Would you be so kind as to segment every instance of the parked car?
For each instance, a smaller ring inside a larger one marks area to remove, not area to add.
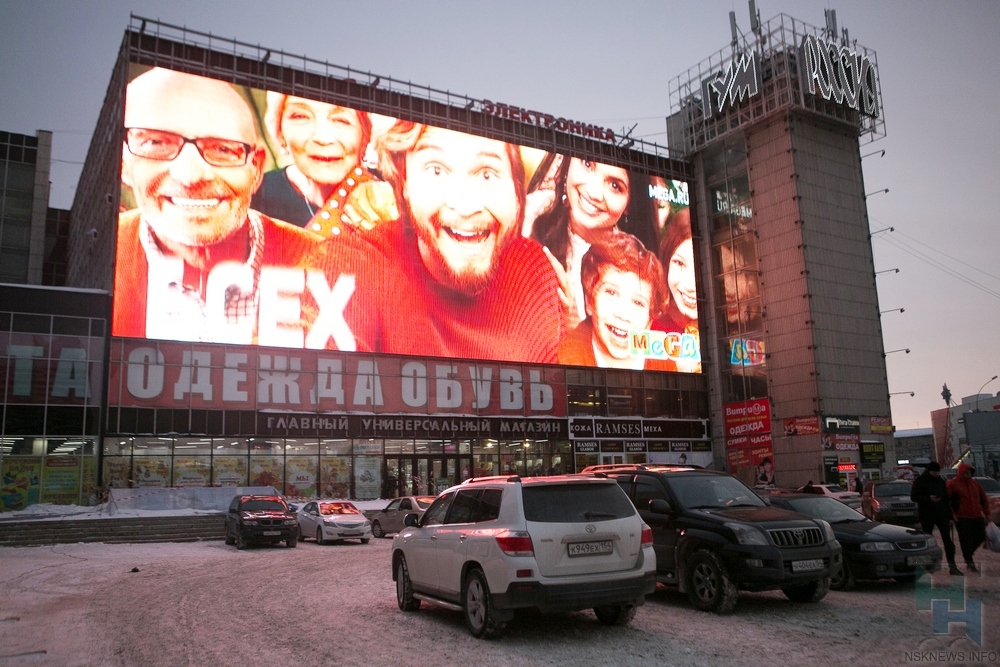
[[[780,507],[819,518],[829,522],[843,550],[841,567],[835,570],[831,578],[831,588],[835,590],[851,590],[859,579],[893,578],[901,582],[913,581],[921,571],[938,571],[943,553],[932,536],[911,528],[872,521],[857,511],[832,498],[806,494],[776,494],[769,497],[772,506]]]
[[[392,542],[392,577],[396,585],[397,604],[402,611],[415,611],[423,601],[464,613],[466,625],[475,638],[501,634],[517,608],[537,608],[544,612],[592,609],[600,622],[610,625],[627,625],[655,587],[656,562],[650,531],[619,486],[612,481],[578,474],[523,478],[511,476],[470,479],[441,493],[419,520],[414,512],[405,516],[405,527]]]
[[[403,520],[406,515],[411,513],[416,514],[419,519],[434,500],[434,496],[408,496],[394,499],[372,519],[372,533],[374,537],[381,538],[391,533],[397,533],[404,528]]]
[[[1000,482],[992,478],[983,476],[974,478],[980,483],[986,493],[990,508],[990,520],[1000,526]]]
[[[906,525],[912,525],[919,522],[919,518],[917,504],[911,500],[912,481],[904,480],[869,480],[865,485],[862,496],[861,512],[870,519],[876,521]]]
[[[813,491],[810,493],[830,497],[847,505],[855,509],[861,507],[861,494],[856,492],[849,491],[838,484],[814,484],[812,487]],[[808,493],[803,485],[796,490],[801,493]]]
[[[623,465],[593,473],[614,479],[625,491],[652,530],[657,562],[657,581],[687,594],[692,604],[700,610],[722,614],[731,611],[737,603],[739,590],[756,591],[779,589],[790,599],[797,602],[817,602],[827,594],[831,575],[839,565],[841,550],[831,527],[826,521],[770,506],[751,489],[734,477],[721,471],[672,466],[640,465]]]
[[[251,544],[275,544],[284,541],[287,548],[295,548],[299,539],[298,525],[295,514],[291,512],[283,498],[275,495],[237,495],[231,502],[225,520],[225,544],[234,545],[241,551]]]
[[[346,501],[320,501],[307,502],[296,515],[302,540],[307,536],[315,537],[317,543],[321,545],[327,542],[338,542],[347,539],[359,539],[362,544],[368,544],[372,535],[372,524],[356,506]]]

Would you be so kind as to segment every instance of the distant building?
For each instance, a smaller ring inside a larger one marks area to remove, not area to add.
[[[35,136],[0,131],[0,282],[40,285],[65,285],[66,248],[69,226],[69,211],[48,208],[52,144],[52,132],[40,129]]]
[[[933,428],[921,428],[920,429],[900,430],[895,432],[894,437],[897,463],[902,464],[905,460],[908,464],[929,462],[936,459],[934,445]]]

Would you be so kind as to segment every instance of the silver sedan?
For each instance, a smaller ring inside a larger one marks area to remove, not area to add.
[[[341,541],[348,539],[359,539],[362,544],[367,544],[372,536],[372,524],[356,506],[346,501],[310,501],[297,511],[300,539],[314,536],[318,544]]]
[[[434,496],[409,496],[394,499],[383,509],[372,518],[372,533],[378,539],[388,534],[401,532],[404,518],[408,514],[415,514],[420,517],[434,500]]]

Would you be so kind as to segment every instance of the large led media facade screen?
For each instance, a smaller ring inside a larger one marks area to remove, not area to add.
[[[128,338],[452,358],[499,362],[701,372],[697,300],[688,184],[589,160],[269,91],[235,86],[213,79],[132,64],[127,89],[115,282],[113,336]]]

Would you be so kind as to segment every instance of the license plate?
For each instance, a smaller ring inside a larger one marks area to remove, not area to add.
[[[911,556],[906,558],[907,565],[927,565],[935,563],[937,561],[933,556],[926,555],[922,556]]]
[[[278,536],[281,534],[280,531],[265,531],[261,534],[264,536]]]
[[[571,557],[609,554],[613,553],[613,542],[610,540],[602,541],[575,543],[568,544],[568,555]]]
[[[807,560],[792,561],[792,572],[805,572],[822,570],[824,566],[824,563],[822,559],[811,559]]]
[[[358,531],[346,531],[342,532],[343,537],[344,536],[359,536],[363,534],[362,532]]]

